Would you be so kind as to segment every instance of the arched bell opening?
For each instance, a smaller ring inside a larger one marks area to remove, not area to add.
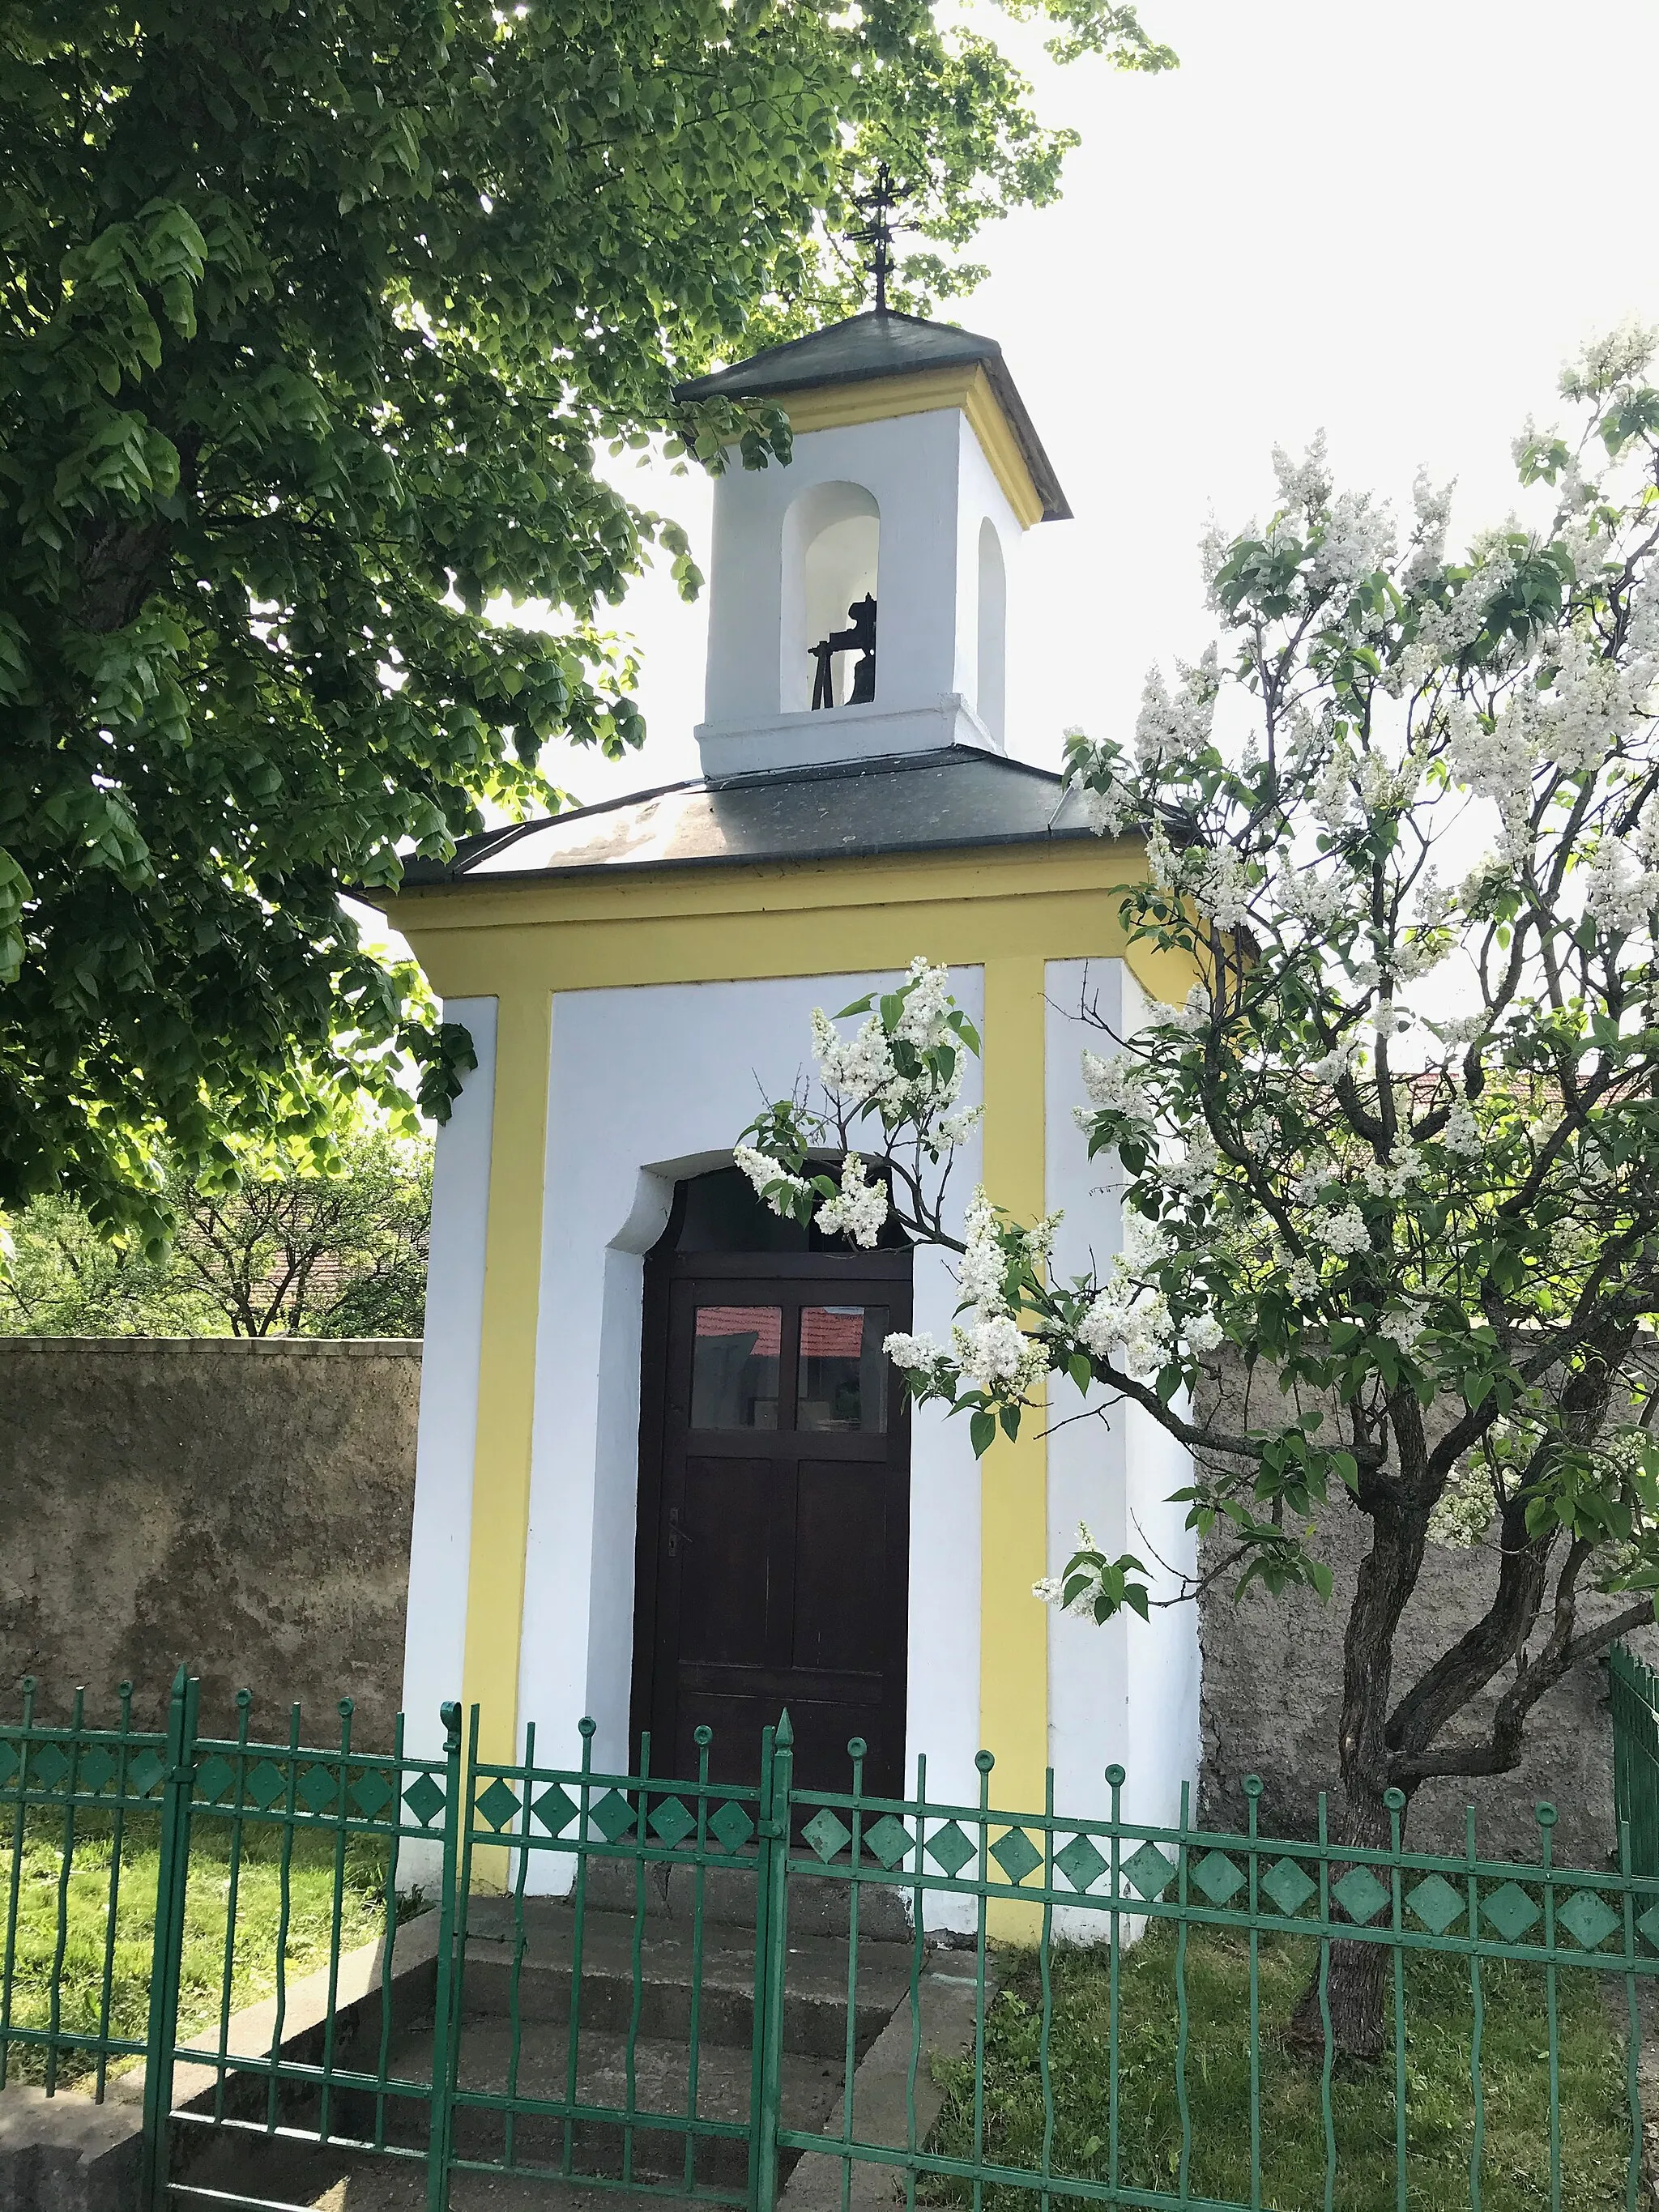
[[[876,623],[880,521],[878,502],[865,487],[851,483],[828,483],[807,488],[790,507],[784,525],[780,705],[787,712],[863,702],[876,696]]]
[[[976,713],[990,735],[1000,743],[1005,738],[1006,593],[1006,571],[1000,538],[993,521],[988,516],[981,525],[978,555]]]

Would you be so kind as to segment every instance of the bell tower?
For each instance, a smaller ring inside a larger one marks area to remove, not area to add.
[[[769,398],[785,407],[795,434],[792,464],[751,472],[732,465],[715,483],[705,717],[696,732],[707,779],[968,746],[1001,751],[1004,736],[1006,570],[1025,528],[1071,513],[994,340],[879,308],[678,387],[677,397]]]

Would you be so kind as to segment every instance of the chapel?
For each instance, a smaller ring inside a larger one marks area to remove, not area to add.
[[[810,1015],[892,984],[917,954],[944,964],[982,1038],[982,1118],[952,1178],[958,1207],[977,1183],[1022,1218],[1064,1210],[1054,1267],[1079,1273],[1115,1232],[1109,1173],[1077,1131],[1085,994],[1121,1032],[1191,981],[1177,957],[1126,945],[1115,889],[1142,872],[1140,847],[1092,835],[1057,776],[1006,754],[1007,595],[1026,532],[1066,520],[1066,496],[994,340],[881,309],[761,353],[682,388],[778,401],[795,433],[789,465],[727,470],[715,482],[706,690],[697,778],[468,839],[446,865],[413,860],[386,911],[476,1047],[477,1065],[438,1139],[404,1695],[412,1747],[425,1748],[445,1698],[479,1704],[485,1756],[514,1757],[533,1721],[538,1761],[573,1765],[585,1715],[599,1768],[695,1776],[701,1727],[718,1778],[752,1776],[763,1728],[789,1709],[803,1784],[846,1787],[849,1738],[867,1743],[866,1789],[913,1791],[923,1755],[930,1799],[975,1803],[981,1747],[994,1754],[994,1803],[1041,1808],[1047,1775],[1067,1810],[1105,1810],[1107,1765],[1127,1767],[1126,1814],[1171,1822],[1198,1763],[1196,1609],[1175,1606],[1097,1628],[1038,1604],[1031,1585],[1066,1559],[1078,1523],[1172,1575],[1192,1563],[1192,1540],[1168,1499],[1187,1473],[1180,1449],[1134,1407],[1087,1419],[1074,1392],[976,1463],[963,1421],[909,1406],[879,1347],[890,1328],[948,1333],[957,1293],[947,1255],[890,1235],[865,1252],[772,1217],[732,1164],[732,1146],[763,1099],[784,1096],[810,1066]]]

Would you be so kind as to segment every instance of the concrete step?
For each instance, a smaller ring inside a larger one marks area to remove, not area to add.
[[[688,2130],[653,2122],[684,2121],[690,2105],[689,2049],[684,2041],[641,2035],[634,2045],[632,2105],[640,2119],[630,2131],[620,2121],[586,2119],[570,2124],[572,2154],[579,2172],[616,2179],[622,2174],[630,2132],[632,2172],[655,2182],[678,2180],[685,2172]],[[564,2033],[532,2022],[523,2030],[514,2076],[510,2022],[490,2017],[464,2024],[457,2066],[460,2092],[505,2095],[512,2082],[520,2098],[563,2101],[568,2094],[568,2045]],[[753,2058],[748,2048],[712,2042],[699,2045],[696,2117],[745,2127],[749,2115]],[[842,2066],[826,2058],[786,2053],[781,2081],[784,2125],[813,2132],[822,2128],[841,2094]],[[584,2028],[579,2040],[576,2101],[620,2111],[629,2104],[627,2038]],[[508,2158],[506,2114],[462,2102],[455,2111],[453,2142],[457,2157],[501,2164]],[[520,2113],[514,2118],[512,2155],[517,2164],[558,2166],[564,2159],[566,2123],[555,2117]],[[740,2187],[747,2174],[745,2140],[697,2137],[693,2162],[694,2183],[702,2187]],[[430,2074],[432,2042],[429,2034],[406,2038],[392,2053],[392,2072],[408,2079]],[[337,2130],[368,2136],[374,2127],[373,2100],[349,2094],[336,2100]],[[405,2106],[388,2112],[388,2137],[393,2142],[423,2143],[425,2113]]]
[[[698,1869],[665,1863],[644,1867],[630,1860],[590,1857],[586,1862],[585,1890],[589,1906],[632,1912],[639,1897],[652,1917],[691,1921],[699,1896]],[[793,1875],[789,1882],[789,1923],[793,1934],[845,1936],[848,1928],[851,1885],[831,1875]],[[755,1929],[757,1885],[754,1866],[739,1859],[729,1866],[710,1866],[702,1870],[702,1908],[703,1921]],[[871,1883],[859,1884],[861,1940],[905,1941],[909,1936],[907,1892]]]
[[[421,2160],[396,2160],[280,2140],[253,2159],[245,2148],[223,2142],[191,2168],[186,2185],[322,2212],[426,2212],[428,2170]],[[621,2195],[614,2186],[509,2174],[460,2171],[451,2174],[448,2212],[627,2212],[631,2201],[638,2212],[710,2212],[708,2199],[682,2198],[653,2186],[647,2204]],[[226,2207],[179,2194],[175,2212],[226,2212]]]
[[[580,2016],[582,2028],[626,2033],[635,2010],[634,1944],[639,1936],[639,2030],[650,2037],[689,2039],[694,1996],[698,1998],[699,2038],[714,2044],[747,2045],[752,2037],[755,1948],[752,1929],[716,1922],[703,1925],[700,1955],[693,1927],[680,1920],[595,1909],[583,1913]],[[507,2016],[514,2002],[514,1959],[518,1959],[517,2004],[520,2021],[561,2023],[568,2019],[576,1931],[576,1914],[562,1901],[525,1900],[522,1959],[511,1901],[491,1898],[471,1902],[462,1988],[463,2006],[468,2019]],[[784,2012],[784,2046],[791,2052],[840,2060],[845,2053],[848,2004],[847,1942],[830,1936],[803,1934],[791,1942]],[[908,1990],[914,1957],[912,1943],[865,1940],[860,1935],[855,2002],[854,2054],[860,2056]]]

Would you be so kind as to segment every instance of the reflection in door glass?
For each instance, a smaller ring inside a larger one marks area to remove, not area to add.
[[[693,1429],[776,1429],[779,1425],[779,1364],[782,1310],[775,1306],[708,1305],[696,1308],[693,1351],[690,1423]]]
[[[885,1359],[881,1347],[888,1331],[888,1309],[884,1306],[823,1306],[805,1308],[801,1312],[797,1414],[797,1426],[801,1431],[884,1432],[886,1426]]]

